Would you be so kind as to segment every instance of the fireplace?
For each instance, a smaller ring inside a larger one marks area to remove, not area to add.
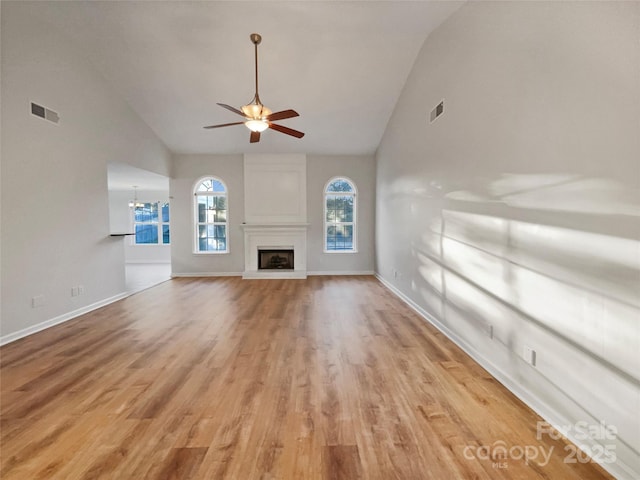
[[[244,266],[243,279],[303,279],[307,277],[307,197],[306,154],[244,154],[244,222],[241,227],[244,234]]]
[[[294,250],[289,248],[258,248],[258,270],[294,270]]]
[[[308,224],[243,224],[242,228],[244,232],[245,246],[245,270],[242,277],[248,279],[257,278],[307,278],[306,257],[307,253],[306,238]],[[284,261],[281,257],[285,257]]]

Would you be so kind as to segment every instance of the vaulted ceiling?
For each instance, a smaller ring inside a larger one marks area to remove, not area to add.
[[[156,2],[136,1],[33,2],[32,13],[64,33],[174,153],[268,153],[367,154],[375,151],[418,52],[429,34],[460,6],[460,1],[388,1],[209,1],[201,2],[179,1]],[[253,48],[248,36],[255,31],[264,37],[259,48],[260,98],[273,111],[294,108],[301,116],[278,122],[307,134],[302,140],[272,131],[264,132],[260,144],[249,144],[249,131],[242,125],[206,131],[202,126],[243,120],[215,103],[220,102],[239,107],[252,99],[254,91]]]

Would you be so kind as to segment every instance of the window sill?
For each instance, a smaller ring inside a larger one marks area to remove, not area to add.
[[[226,250],[228,251],[218,251],[198,252],[192,252],[192,255],[196,256],[205,255],[221,255],[230,254],[230,251]]]
[[[131,246],[134,247],[169,247],[172,245],[170,244],[138,244],[132,243]]]
[[[323,253],[328,254],[355,254],[359,252],[355,249],[353,250],[324,250]]]

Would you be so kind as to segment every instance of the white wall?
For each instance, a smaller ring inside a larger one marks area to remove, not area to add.
[[[244,198],[243,155],[175,155],[174,161],[173,177],[170,181],[171,206],[172,252],[172,275],[208,275],[239,274],[244,271],[244,256],[243,233],[240,226],[244,220]],[[194,254],[194,236],[193,189],[197,180],[207,176],[216,176],[224,181],[228,189],[228,231],[229,253],[223,254]]]
[[[131,221],[131,210],[127,203],[133,198],[132,194],[125,191],[110,190],[108,191],[109,199],[109,214],[110,232],[115,233],[133,233]]]
[[[243,157],[239,155],[175,155],[170,190],[172,201],[172,271],[174,275],[211,274],[241,274],[244,270],[244,256],[243,233],[240,225],[244,222],[244,196]],[[375,164],[372,156],[319,156],[307,155],[307,218],[310,225],[307,235],[308,248],[307,271],[311,273],[318,272],[338,273],[353,272],[365,273],[373,271],[373,239]],[[217,176],[224,180],[230,191],[229,206],[229,254],[193,254],[193,213],[192,209],[193,189],[196,180],[207,175]],[[358,188],[359,254],[324,254],[322,246],[323,214],[322,191],[327,181],[334,176],[345,175],[354,180]]]
[[[171,259],[171,249],[170,245],[159,244],[157,245],[135,245],[134,236],[127,236],[123,241],[123,245],[125,257],[125,263],[170,263]],[[128,204],[132,200],[134,195],[133,191],[115,190],[109,190],[109,206],[111,231],[122,232],[133,232],[132,221],[132,211]],[[138,201],[145,203],[150,202],[169,202],[169,191],[138,190],[137,195]],[[170,215],[172,214],[170,205]]]
[[[371,156],[331,156],[307,155],[307,210],[310,226],[308,230],[308,272],[313,273],[349,273],[371,273],[374,269],[375,158]],[[329,180],[338,176],[349,177],[357,186],[357,253],[324,253],[324,188]]]
[[[152,132],[62,35],[29,16],[29,5],[2,2],[1,56],[2,78],[2,151],[2,248],[1,257],[2,309],[1,340],[5,342],[123,294],[125,290],[123,238],[110,238],[107,162],[122,162],[165,175],[169,174],[171,158],[168,151]],[[31,100],[60,113],[60,123],[55,125],[30,114]],[[84,285],[85,295],[71,297],[71,287]],[[45,301],[42,307],[32,308],[31,299],[41,295]]]
[[[307,223],[307,217],[306,205],[307,191],[306,154],[244,154],[244,186],[245,200],[244,221],[248,224],[291,223]]]
[[[618,462],[607,466],[623,478],[640,478],[640,240],[640,51],[638,42],[640,2],[468,2],[426,40],[377,151],[376,267],[382,279],[446,331],[511,388],[549,419],[564,425],[605,422],[618,428],[615,452]],[[537,365],[533,368],[522,359],[525,345],[537,351]],[[445,98],[445,113],[430,125],[428,113]],[[493,325],[493,340],[486,332]]]

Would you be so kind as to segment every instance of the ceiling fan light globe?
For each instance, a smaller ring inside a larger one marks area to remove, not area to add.
[[[263,120],[249,120],[245,122],[245,124],[249,130],[256,132],[262,132],[268,128],[269,126],[267,122]]]

